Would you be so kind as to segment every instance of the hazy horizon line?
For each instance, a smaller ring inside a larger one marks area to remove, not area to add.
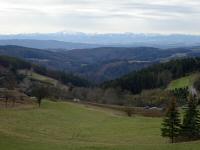
[[[139,35],[156,35],[154,36],[158,35],[163,36],[178,35],[193,36],[200,36],[200,34],[199,33],[195,34],[189,33],[175,33],[177,32],[171,33],[159,33],[154,32],[150,33],[151,32],[146,33],[140,32],[84,32],[76,31],[78,32],[66,31],[59,31],[57,32],[30,32],[8,33],[0,33],[0,36],[4,36],[21,35],[29,35],[33,34],[37,35],[44,34],[70,34],[68,35],[73,34],[77,34],[94,35],[107,35],[111,34],[116,35],[122,34]]]

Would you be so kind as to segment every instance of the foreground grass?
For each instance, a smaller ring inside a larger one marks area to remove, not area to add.
[[[196,73],[194,74],[192,74],[192,75],[180,78],[181,79],[174,80],[169,84],[168,89],[172,90],[176,88],[178,89],[179,88],[183,88],[188,86],[188,87],[192,86],[194,82],[198,76],[200,74]]]
[[[200,142],[185,143],[177,144],[168,144],[168,141],[160,136],[160,130],[161,118],[156,118],[134,117],[129,118],[122,115],[116,115],[116,112],[113,112],[102,109],[96,110],[92,108],[81,105],[68,103],[55,103],[46,101],[41,108],[24,109],[16,110],[0,110],[0,149],[5,150],[78,150],[142,150],[196,150],[200,147]]]

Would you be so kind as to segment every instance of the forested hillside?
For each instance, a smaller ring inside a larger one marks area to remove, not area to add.
[[[3,81],[3,75],[6,79],[8,74],[13,76],[16,80],[16,81],[21,79],[23,77],[17,72],[20,70],[29,70],[37,73],[54,79],[57,80],[66,85],[71,84],[69,85],[80,86],[88,86],[89,84],[89,82],[85,80],[73,75],[74,74],[66,74],[65,72],[50,70],[42,66],[36,65],[17,58],[5,56],[0,56],[0,74]],[[8,79],[9,81],[9,78]]]
[[[55,70],[59,70],[78,75],[95,83],[102,83],[102,82],[118,78],[133,71],[139,70],[143,68],[147,67],[155,63],[158,63],[162,61],[167,61],[173,58],[191,56],[198,56],[200,52],[184,48],[168,49],[165,50],[156,48],[148,47],[122,48],[124,47],[106,47],[90,49],[83,49],[67,51],[53,51],[36,49],[17,46],[0,46],[0,54],[7,55],[24,59],[34,63],[42,65]]]
[[[72,90],[76,87],[89,87],[89,82],[85,80],[71,74],[66,74],[65,72],[50,70],[44,67],[38,65],[32,64],[23,60],[17,58],[6,56],[0,56],[0,99],[1,99],[0,103],[0,107],[11,107],[20,106],[26,104],[32,104],[37,101],[40,106],[42,98],[48,98],[60,100],[67,99],[72,99],[73,95]],[[34,99],[31,98],[34,97]]]
[[[198,72],[200,69],[200,58],[186,58],[184,59],[179,59],[170,61],[166,63],[162,63],[154,65],[145,69],[135,72],[133,72],[120,78],[116,80],[105,82],[102,86],[106,88],[111,87],[119,87],[124,90],[128,90],[135,94],[140,93],[142,90],[147,89],[152,89],[166,87],[170,82],[172,80],[185,76],[194,72]]]

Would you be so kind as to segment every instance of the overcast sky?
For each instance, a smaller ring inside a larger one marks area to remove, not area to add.
[[[141,33],[161,33],[168,34],[172,33],[195,34],[200,34],[200,0],[0,0],[0,34],[15,33],[32,33],[39,32],[43,33],[64,31],[69,32],[110,33],[126,32]]]

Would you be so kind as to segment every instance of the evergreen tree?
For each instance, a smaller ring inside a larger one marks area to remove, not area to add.
[[[183,137],[188,138],[190,140],[198,139],[200,136],[200,116],[198,108],[197,110],[198,102],[196,98],[196,96],[190,95],[189,98],[188,102],[188,106],[185,113],[183,121],[182,133]]]
[[[177,106],[175,97],[174,99],[172,99],[169,106],[165,117],[163,121],[161,130],[163,138],[164,137],[169,137],[172,143],[174,143],[175,138],[179,136],[180,131],[181,127],[181,122],[180,117]]]

